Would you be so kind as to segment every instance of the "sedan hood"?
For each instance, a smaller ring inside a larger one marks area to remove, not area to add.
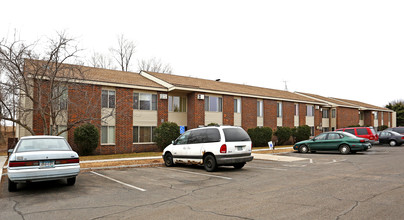
[[[34,152],[27,152],[13,153],[10,158],[11,161],[17,161],[34,160],[38,160],[57,159],[62,159],[77,158],[79,157],[77,153],[73,151],[38,151]]]

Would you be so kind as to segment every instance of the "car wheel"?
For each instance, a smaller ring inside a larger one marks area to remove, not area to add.
[[[172,154],[168,152],[168,154],[167,152],[164,156],[164,162],[166,167],[170,167],[174,166],[173,158]]]
[[[69,186],[73,186],[74,185],[76,181],[76,177],[71,177],[73,178],[67,178],[67,185]]]
[[[8,190],[9,192],[13,192],[17,191],[17,183],[12,181],[9,179],[8,180]]]
[[[397,142],[395,140],[391,140],[389,143],[390,147],[391,145],[392,147],[397,145]]]
[[[340,146],[339,150],[341,154],[348,154],[350,151],[350,147],[348,145],[344,144]]]
[[[310,150],[309,149],[307,145],[301,145],[299,148],[299,152],[302,153],[306,153]]]
[[[215,171],[217,167],[216,161],[214,156],[212,155],[207,155],[204,159],[204,167],[206,171],[211,172]]]
[[[244,167],[245,163],[237,163],[239,164],[235,164],[234,167],[236,169],[242,169],[240,168]]]

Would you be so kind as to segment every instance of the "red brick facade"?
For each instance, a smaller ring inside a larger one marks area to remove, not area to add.
[[[198,99],[198,94],[203,94],[201,93],[193,92],[187,95],[187,106],[188,104],[187,113],[187,125],[188,129],[196,128],[205,124],[205,113],[204,106],[205,104],[204,99]]]
[[[293,102],[289,102],[283,101],[285,102],[282,102],[283,113],[282,114],[282,126],[284,127],[288,127],[293,128],[294,126],[294,118],[295,106]]]
[[[116,146],[116,152],[125,153],[129,153],[133,152],[132,148],[133,144],[133,90],[131,89],[120,88],[116,88],[116,117],[115,121],[116,125],[115,126],[116,130],[115,135],[116,133],[116,142],[115,140]]]
[[[241,100],[242,106],[242,127],[244,130],[248,130],[249,128],[253,128],[257,127],[257,99],[253,98],[246,97],[242,97],[242,102]]]
[[[234,125],[234,96],[223,95],[223,124],[226,125]]]
[[[163,122],[167,122],[168,120],[168,94],[166,93],[158,92],[157,95],[158,103],[158,107],[157,111],[158,117],[157,126],[161,125]],[[160,99],[160,94],[167,95],[167,99]]]
[[[319,135],[321,132],[322,134],[322,132],[321,128],[320,123],[322,123],[322,112],[320,110],[320,106],[316,105],[315,109],[314,122],[315,131],[315,135]]]
[[[299,103],[299,125],[306,125],[306,121],[307,109],[306,104]]]
[[[359,124],[359,116],[358,109],[342,107],[337,107],[337,128],[342,128],[350,126]],[[365,113],[365,117],[366,119],[366,115]],[[365,123],[366,125],[366,120]]]
[[[277,127],[277,102],[273,100],[265,100],[263,101],[264,109],[264,127],[269,127],[273,130],[275,130]]]

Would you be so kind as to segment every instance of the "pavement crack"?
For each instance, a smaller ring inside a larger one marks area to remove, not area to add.
[[[20,215],[23,220],[25,220],[24,214],[20,211],[16,209],[18,208],[17,207],[19,204],[20,203],[14,200],[12,200],[15,204],[13,206],[13,210],[19,215]]]
[[[357,207],[358,207],[359,203],[360,203],[359,201],[355,201],[355,203],[350,209],[345,212],[341,214],[336,217],[336,220],[337,220],[341,219],[339,218],[346,215],[351,212]]]
[[[193,207],[187,204],[181,203],[180,204],[184,205],[190,209],[191,211],[195,212],[208,213],[219,216],[234,218],[243,219],[252,220],[252,218],[244,217],[243,216],[231,215],[221,213],[213,212],[215,211],[201,210],[197,210],[193,208]]]

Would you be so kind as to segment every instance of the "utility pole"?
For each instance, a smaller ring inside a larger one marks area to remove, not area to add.
[[[288,91],[287,82],[289,81],[283,80],[285,81],[281,81],[284,82],[285,86],[284,90],[287,91]]]

